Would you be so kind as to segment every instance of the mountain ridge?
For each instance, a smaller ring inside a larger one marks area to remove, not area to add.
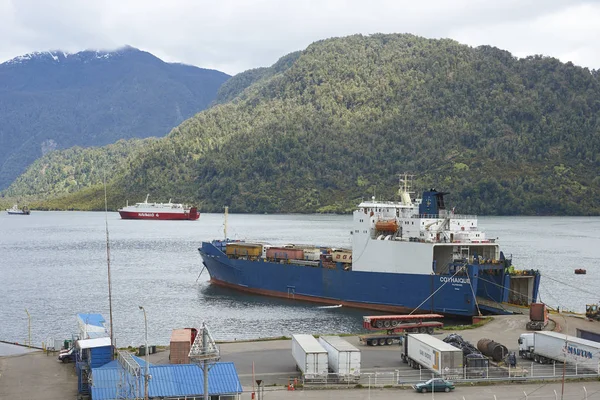
[[[39,52],[12,59],[0,65],[0,118],[4,122],[0,127],[0,189],[6,187],[34,161],[48,149],[59,149],[74,146],[102,146],[123,139],[165,136],[172,128],[211,104],[219,87],[230,77],[222,72],[180,64],[167,63],[147,52],[129,46],[110,52],[88,50],[71,54],[60,52]]]
[[[127,197],[143,197],[148,192],[199,204],[202,211],[220,211],[226,203],[232,212],[349,212],[362,197],[394,198],[398,173],[411,172],[419,177],[415,184],[420,188],[432,187],[451,192],[460,212],[493,215],[600,215],[600,207],[595,201],[600,195],[600,89],[597,72],[539,55],[518,59],[506,51],[488,46],[470,47],[449,39],[428,39],[406,34],[380,34],[367,36],[357,35],[312,43],[280,71],[264,75],[268,68],[253,72],[223,93],[224,102],[193,116],[172,130],[167,137],[141,147],[110,184],[110,203],[116,206]],[[45,205],[75,207],[84,196],[89,207],[97,189],[91,189],[52,201]]]

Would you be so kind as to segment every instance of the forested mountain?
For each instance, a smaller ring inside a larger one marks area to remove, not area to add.
[[[111,181],[115,176],[123,173],[122,169],[126,164],[128,158],[140,148],[159,139],[153,138],[140,139],[120,140],[118,142],[102,147],[96,147],[82,148],[78,146],[59,151],[52,151],[33,162],[26,172],[17,178],[11,186],[2,193],[6,197],[23,200],[52,198],[78,192],[84,189],[103,184],[104,180]]]
[[[34,161],[48,151],[76,146],[102,146],[121,139],[165,136],[174,126],[207,107],[215,99],[218,88],[230,77],[225,73],[179,64],[168,64],[146,52],[130,47],[126,47],[112,52],[96,51],[85,51],[74,54],[59,52],[48,52],[28,54],[0,64],[0,189],[6,187]]]
[[[447,203],[458,206],[456,212],[487,214],[600,214],[600,85],[596,72],[541,56],[518,59],[507,52],[488,46],[474,48],[449,40],[434,40],[401,34],[363,36],[359,35],[319,41],[296,55],[276,73],[239,81],[224,96],[235,100],[208,109],[183,122],[165,138],[142,146],[110,184],[110,202],[115,207],[126,198],[142,198],[146,194],[198,203],[203,211],[221,211],[224,204],[233,212],[288,212],[349,211],[361,197],[392,198],[397,190],[399,172],[416,173],[420,190],[431,187],[451,192]],[[53,206],[76,207],[80,204],[104,206],[99,187],[52,202]]]

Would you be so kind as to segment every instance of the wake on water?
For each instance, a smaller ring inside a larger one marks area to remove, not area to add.
[[[315,307],[318,309],[328,309],[341,308],[342,306],[342,304],[338,304],[340,305],[324,306]]]

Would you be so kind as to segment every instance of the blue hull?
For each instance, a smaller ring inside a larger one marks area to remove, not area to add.
[[[468,266],[468,276],[434,275],[424,275],[351,271],[344,271],[340,263],[335,269],[262,261],[254,261],[243,259],[230,259],[219,249],[210,243],[204,242],[199,250],[210,275],[212,283],[251,293],[331,304],[343,304],[347,306],[391,312],[411,312],[416,309],[420,311],[460,316],[471,316],[479,314],[473,294],[500,303],[507,300],[507,276],[496,272],[488,273],[479,266],[473,265]],[[501,309],[491,311],[488,307],[487,311],[493,313],[503,313]],[[479,275],[485,275],[485,279],[479,279]]]

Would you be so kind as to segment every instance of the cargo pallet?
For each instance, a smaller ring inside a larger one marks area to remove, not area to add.
[[[363,335],[358,337],[361,342],[370,346],[387,345],[391,345],[401,341],[405,333],[425,333],[432,334],[436,328],[443,328],[443,323],[436,321],[426,321],[430,319],[444,318],[439,314],[417,314],[415,315],[398,315],[366,316],[363,317],[363,327],[368,330],[378,330],[385,329],[387,333]]]

